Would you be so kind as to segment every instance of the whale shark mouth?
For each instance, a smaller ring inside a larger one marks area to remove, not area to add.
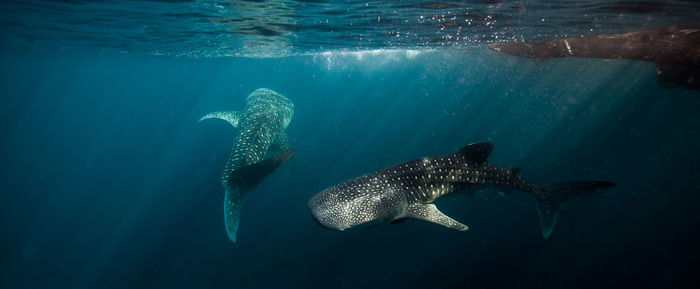
[[[343,231],[341,230],[336,228],[330,227],[321,222],[312,211],[311,216],[312,214],[312,218],[314,221],[316,223],[323,228],[330,231]]]

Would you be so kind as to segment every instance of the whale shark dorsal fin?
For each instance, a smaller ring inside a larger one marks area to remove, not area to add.
[[[519,177],[520,177],[522,170],[519,168],[511,168],[511,172],[514,176]]]
[[[465,161],[470,164],[477,165],[482,165],[486,163],[488,157],[491,153],[493,149],[493,144],[486,142],[476,143],[465,146],[458,150],[455,154],[460,157]]]
[[[469,228],[467,226],[449,217],[438,210],[434,204],[414,203],[408,206],[406,216],[409,217],[426,221],[441,225],[452,229],[461,231],[465,231]]]
[[[232,126],[237,127],[240,119],[241,113],[237,111],[216,111],[218,112],[213,112],[206,115],[202,117],[199,121],[202,121],[208,119],[220,119],[228,121]]]

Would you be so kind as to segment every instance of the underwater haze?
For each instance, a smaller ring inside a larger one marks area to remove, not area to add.
[[[655,63],[630,59],[578,58],[531,59],[501,53],[486,46],[503,41],[535,41],[676,25],[698,25],[700,5],[691,1],[480,1],[476,2],[366,1],[7,1],[0,3],[0,247],[0,288],[697,288],[700,281],[700,90],[660,86]],[[522,169],[522,176],[539,185],[575,181],[612,181],[616,186],[569,203],[561,212],[555,230],[543,239],[534,198],[522,192],[451,194],[434,201],[443,213],[469,226],[464,233],[416,219],[334,231],[316,224],[306,203],[316,194],[343,181],[405,161],[454,152],[469,143],[489,142],[495,145],[488,163]],[[223,121],[199,122],[200,117],[214,111],[241,110],[250,92],[265,87],[286,96],[294,105],[294,115],[286,132],[296,153],[250,192],[243,201],[236,243],[230,242],[224,229],[222,173],[239,130]]]

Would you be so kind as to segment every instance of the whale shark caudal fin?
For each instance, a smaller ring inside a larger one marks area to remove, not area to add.
[[[555,227],[560,208],[568,203],[588,193],[596,192],[604,188],[616,186],[610,182],[571,182],[569,183],[538,186],[538,191],[535,195],[537,199],[537,208],[540,220],[541,230],[542,234],[545,239],[549,237]]]
[[[455,230],[464,231],[468,230],[467,226],[449,217],[443,213],[438,210],[434,204],[414,203],[408,206],[406,216],[409,217],[426,221],[441,225]]]
[[[232,126],[237,127],[239,122],[241,113],[237,111],[220,111],[216,112],[213,112],[208,114],[204,116],[199,120],[200,122],[207,119],[220,119],[228,121]]]
[[[240,196],[238,191],[234,191],[226,189],[225,195],[224,206],[224,213],[225,227],[227,235],[230,241],[234,243],[236,242],[236,238],[240,217],[240,211],[242,203],[242,199]]]
[[[294,154],[296,150],[288,150],[254,164],[238,169],[231,173],[229,178],[225,181],[224,186],[226,188],[224,204],[224,214],[225,226],[228,238],[231,242],[235,243],[240,218],[240,214],[244,193],[253,188]]]

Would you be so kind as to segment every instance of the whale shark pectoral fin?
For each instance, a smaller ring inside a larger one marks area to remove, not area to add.
[[[432,204],[415,203],[408,206],[406,216],[409,217],[426,221],[441,225],[455,230],[464,231],[468,230],[467,226],[449,217],[438,210],[436,206]]]
[[[288,151],[292,149],[290,140],[286,132],[283,131],[279,133],[277,137],[271,145],[269,150],[276,151],[282,151],[280,152]]]
[[[261,181],[275,170],[295,153],[295,150],[289,150],[248,166],[237,169],[231,173],[225,184],[226,186],[238,189],[242,191],[247,191],[258,185]]]
[[[228,121],[232,126],[237,127],[239,122],[241,113],[237,111],[220,111],[216,112],[213,112],[206,115],[202,117],[199,121],[202,121],[208,119],[220,119]]]
[[[226,232],[228,237],[231,242],[235,243],[237,234],[240,217],[240,211],[242,203],[242,200],[240,195],[227,189],[225,194],[224,207],[224,216]]]

